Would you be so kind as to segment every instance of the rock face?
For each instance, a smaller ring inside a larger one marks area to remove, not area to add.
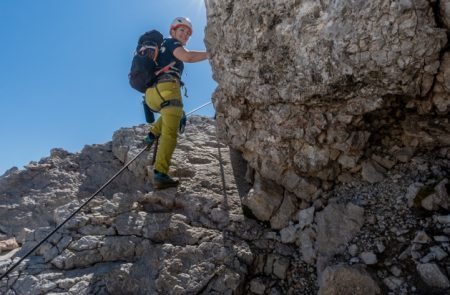
[[[321,190],[328,190],[335,182],[348,180],[350,176],[360,177],[373,184],[383,180],[387,170],[397,163],[409,161],[414,153],[443,148],[444,157],[449,156],[450,130],[448,115],[450,107],[450,82],[447,40],[449,2],[445,1],[361,1],[257,1],[206,0],[208,21],[205,39],[218,86],[213,97],[220,129],[226,134],[227,142],[241,151],[251,167],[257,171],[262,182],[266,179],[279,184],[305,202],[311,203]]]
[[[190,125],[174,156],[175,167],[173,173],[183,181],[178,188],[154,192],[150,183],[152,154],[147,151],[103,192],[89,203],[83,211],[76,215],[6,279],[0,283],[0,294],[46,294],[50,293],[83,294],[194,294],[229,294],[241,288],[254,255],[245,239],[239,238],[241,234],[250,240],[257,238],[262,228],[254,221],[244,221],[230,163],[229,150],[216,141],[215,125],[209,118],[190,117]],[[80,154],[72,154],[59,150],[53,150],[50,157],[32,163],[24,170],[12,169],[1,177],[0,204],[1,211],[0,225],[2,237],[17,237],[22,247],[19,251],[11,251],[9,239],[0,244],[7,254],[0,256],[0,274],[4,273],[10,264],[26,253],[33,245],[42,240],[55,225],[64,221],[81,203],[144,147],[140,143],[146,132],[143,125],[135,128],[121,129],[115,133],[112,142],[102,145],[86,146]]]
[[[214,120],[192,116],[174,154],[173,176],[181,178],[181,185],[176,189],[154,191],[149,181],[152,174],[151,153],[146,152],[103,192],[92,201],[0,283],[0,294],[26,294],[318,294],[388,294],[424,294],[431,291],[438,295],[449,290],[448,283],[450,217],[443,206],[448,205],[448,182],[449,160],[438,160],[441,154],[414,155],[408,163],[395,165],[381,182],[368,185],[363,179],[356,179],[321,193],[311,206],[274,182],[262,182],[258,173],[253,177],[238,153],[217,142]],[[49,157],[32,163],[24,170],[12,169],[0,178],[0,271],[0,275],[74,211],[91,194],[143,148],[140,142],[147,132],[144,126],[117,130],[109,144],[87,146],[76,155],[55,148]],[[421,203],[431,197],[438,210],[428,211]],[[254,180],[255,186],[250,188],[245,178]],[[261,209],[253,214],[249,207]]]
[[[146,152],[97,197],[0,283],[1,294],[323,294],[447,294],[450,290],[450,217],[449,213],[450,127],[448,116],[450,105],[450,58],[448,53],[449,1],[439,1],[327,1],[258,1],[206,0],[208,21],[206,41],[218,87],[214,94],[217,121],[200,117],[190,117],[186,134],[181,137],[174,157],[172,175],[181,179],[180,187],[155,192],[149,182],[152,176],[151,153]],[[0,275],[66,218],[124,164],[140,152],[146,127],[118,129],[110,143],[85,147],[80,153],[72,154],[60,149],[52,150],[50,157],[31,163],[23,171],[13,167],[0,178]]]

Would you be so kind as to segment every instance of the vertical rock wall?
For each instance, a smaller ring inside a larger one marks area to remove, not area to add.
[[[450,61],[446,52],[449,1],[404,0],[400,1],[324,0],[318,1],[298,0],[260,1],[206,0],[208,22],[205,41],[210,54],[215,79],[219,85],[213,96],[219,125],[231,145],[242,151],[244,157],[263,179],[271,180],[293,193],[301,200],[300,205],[305,207],[317,198],[321,190],[328,190],[337,181],[347,181],[354,177],[360,177],[372,183],[378,182],[384,178],[385,172],[398,162],[408,161],[414,153],[440,148],[444,157],[448,154],[450,128],[448,123],[450,79],[448,74]]]

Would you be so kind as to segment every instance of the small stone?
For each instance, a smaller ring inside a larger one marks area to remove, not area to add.
[[[418,231],[416,234],[415,239],[414,237],[413,243],[427,244],[432,241],[430,237],[423,231]]]
[[[394,154],[394,156],[397,160],[401,162],[406,163],[410,160],[414,153],[414,149],[411,147],[406,147],[404,148],[398,149]]]
[[[432,253],[428,253],[428,254],[420,259],[420,262],[423,263],[428,263],[434,260],[435,259],[435,255]]]
[[[420,252],[415,251],[411,251],[411,257],[415,260],[417,260],[421,258],[421,256]]]
[[[269,254],[265,262],[264,269],[264,273],[267,275],[272,275],[273,269],[273,265],[277,257],[277,256],[273,254]]]
[[[267,232],[265,235],[265,239],[274,240],[278,240],[277,233],[275,232]]]
[[[301,242],[300,252],[302,256],[302,260],[309,264],[313,264],[316,257],[316,251],[314,247],[315,232],[310,228],[307,228],[302,231],[301,232],[299,238]]]
[[[211,210],[211,219],[215,222],[221,224],[227,224],[229,221],[228,212],[220,208],[215,208]]]
[[[411,246],[411,250],[414,251],[418,251],[422,249],[423,248],[423,244],[419,244],[415,243]]]
[[[15,238],[11,238],[6,240],[0,241],[0,253],[1,253],[5,251],[9,251],[18,248],[19,246]]]
[[[376,161],[379,164],[383,166],[383,167],[387,169],[391,169],[395,164],[395,162],[391,160],[387,157],[382,157],[377,155],[373,155],[372,158],[372,160]]]
[[[357,255],[358,251],[358,246],[355,244],[353,244],[349,246],[348,249],[349,254],[353,257],[355,257]]]
[[[375,162],[371,161],[367,161],[363,163],[362,168],[361,174],[363,179],[368,182],[371,183],[377,183],[382,181],[385,177],[384,172],[385,174],[385,169],[383,168]]]
[[[323,272],[319,280],[319,291],[317,294],[321,295],[330,294],[380,294],[380,289],[376,282],[372,278],[363,268],[357,267],[353,267],[338,265],[333,266],[328,266]],[[303,294],[302,292],[298,294]]]
[[[409,232],[409,230],[407,229],[400,229],[396,230],[395,234],[398,236],[401,236]]]
[[[438,242],[445,243],[450,241],[449,237],[445,236],[435,236],[433,237],[436,242]]]
[[[434,246],[430,248],[431,253],[433,253],[434,257],[439,261],[440,261],[448,256],[448,255],[441,247],[437,246]]]
[[[383,243],[381,241],[377,241],[379,242],[376,242],[376,246],[379,253],[383,253],[385,251],[385,247]]]
[[[313,206],[315,209],[316,210],[320,210],[324,208],[326,204],[325,205],[324,200],[320,199],[316,199],[318,200],[314,200],[312,208]]]
[[[440,200],[437,194],[435,193],[433,193],[424,198],[421,202],[421,206],[425,209],[429,211],[435,211],[439,209],[440,204]]]
[[[256,294],[260,295],[264,294],[266,287],[261,278],[254,278],[250,283],[250,291],[251,291]]]
[[[389,276],[383,280],[383,282],[391,291],[395,291],[399,289],[403,283],[404,281],[400,278],[398,278],[393,276]]]
[[[367,265],[372,265],[377,263],[377,255],[372,252],[364,252],[359,255],[359,256],[363,262]]]
[[[395,276],[398,277],[401,275],[401,271],[402,272],[400,268],[396,266],[392,266],[390,269],[391,273]]]
[[[433,216],[434,221],[442,224],[450,224],[450,215],[446,215],[442,216]]]
[[[447,277],[442,272],[438,266],[434,263],[427,263],[425,264],[418,264],[417,266],[417,270],[422,279],[427,285],[431,287],[435,287],[443,289],[450,288],[450,283]]]
[[[407,188],[405,197],[408,202],[408,206],[410,207],[414,206],[414,199],[416,198],[417,194],[420,190],[420,189],[423,185],[423,183],[422,183],[417,182],[412,184]]]
[[[291,225],[290,226],[283,228],[280,232],[281,238],[281,242],[286,244],[288,243],[292,243],[296,240],[297,236],[296,234],[297,230],[295,226]]]
[[[396,240],[401,243],[402,243],[406,242],[406,238],[402,236],[398,237],[397,236]]]
[[[304,227],[312,224],[314,217],[315,208],[314,206],[310,206],[312,207],[300,211],[298,215],[299,225],[300,229],[303,229]]]
[[[282,257],[281,257],[274,262],[273,267],[273,274],[279,278],[279,279],[284,280],[286,277],[287,270],[290,264],[290,263],[289,259]]]

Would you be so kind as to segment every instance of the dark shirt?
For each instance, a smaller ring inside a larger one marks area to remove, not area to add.
[[[159,68],[163,68],[173,62],[176,62],[167,72],[159,74],[158,77],[161,77],[162,75],[169,74],[181,80],[181,76],[184,68],[183,62],[179,60],[173,55],[173,51],[178,47],[183,46],[181,42],[173,38],[166,38],[163,42],[157,59],[157,63]]]

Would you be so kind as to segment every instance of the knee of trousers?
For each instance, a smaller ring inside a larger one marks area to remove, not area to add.
[[[163,108],[160,113],[161,113],[162,122],[161,131],[161,135],[163,136],[167,136],[176,140],[178,133],[180,122],[183,115],[183,111],[182,108],[178,107],[172,107],[168,106],[170,107]]]

